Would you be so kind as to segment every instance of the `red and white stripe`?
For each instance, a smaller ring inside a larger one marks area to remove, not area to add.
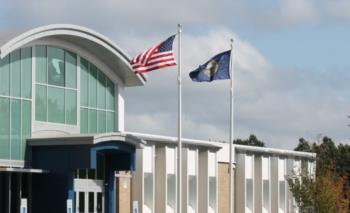
[[[142,53],[137,54],[131,61],[131,65],[133,69],[135,74],[138,74],[143,73],[162,68],[176,65],[176,63],[175,59],[173,55],[173,51],[159,52],[158,51],[159,44],[158,44]]]

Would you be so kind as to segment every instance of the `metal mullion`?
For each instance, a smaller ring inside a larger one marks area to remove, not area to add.
[[[107,77],[105,74],[105,83],[104,81],[105,85],[104,89],[105,93],[104,91],[105,95],[105,110],[104,108],[105,112],[105,128],[106,126],[105,132],[109,131],[108,130],[108,128],[107,124],[108,126],[107,117]]]
[[[66,89],[73,90],[77,91],[79,89],[68,87],[64,87],[50,84],[46,84],[38,82],[35,83],[38,85],[45,86],[49,86],[57,88]]]
[[[87,95],[87,106],[89,106],[89,87],[90,71],[90,63],[91,62],[87,61],[88,62],[87,73],[88,74],[87,77],[87,93],[86,91]],[[88,122],[87,132],[89,133],[90,128],[89,113],[89,108],[87,111],[87,124]]]
[[[96,129],[97,127],[96,131],[98,134],[99,130],[99,122],[97,121],[99,121],[98,117],[99,119],[99,111],[97,110],[99,101],[98,100],[98,93],[99,89],[98,91],[99,83],[99,72],[100,72],[98,68],[95,69],[97,69],[96,72],[97,76],[96,74],[97,78],[96,85],[96,124],[97,122]]]
[[[12,112],[12,105],[10,95],[11,97],[12,83],[12,67],[11,58],[11,54],[9,54],[9,72],[10,70],[9,77],[9,99],[8,97],[9,103],[9,159],[13,160],[12,159],[12,155],[11,151],[12,147],[12,124],[11,120],[12,120],[11,116]]]
[[[9,98],[13,99],[22,100],[31,101],[31,99],[18,97],[7,96],[5,95],[0,95],[1,98],[7,98],[11,99]]]
[[[97,110],[109,112],[116,112],[113,110],[111,110],[98,108],[85,106],[81,106],[81,108],[89,109],[93,110]]]
[[[67,95],[65,87],[64,86],[64,115],[65,119],[63,120],[65,120],[64,122],[66,125],[67,121],[67,117],[66,113],[67,109],[66,98]],[[67,80],[66,75],[67,73],[66,72],[67,68],[66,70],[66,52],[64,49],[64,85],[66,86],[67,85],[66,78]]]
[[[46,83],[47,85],[45,85],[46,87],[45,86],[46,90],[46,121],[48,121],[48,50],[47,45],[45,45],[45,51],[46,67]]]
[[[22,104],[22,100],[20,100],[20,138],[19,136],[20,140],[20,155],[22,155],[22,130],[23,132],[22,123],[23,122],[22,119],[23,109],[21,108],[23,108]],[[22,62],[23,64],[22,55],[22,49],[18,50],[20,51],[20,97],[22,97],[22,82],[23,78],[22,80],[23,69]]]

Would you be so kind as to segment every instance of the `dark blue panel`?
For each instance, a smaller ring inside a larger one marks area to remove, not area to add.
[[[33,212],[38,213],[60,213],[66,211],[66,199],[72,198],[73,194],[72,171],[78,168],[89,168],[90,162],[90,150],[89,146],[72,146],[52,146],[32,147],[32,167],[49,170],[48,174],[33,176],[32,185],[33,183]]]
[[[79,168],[96,168],[97,162],[97,153],[102,153],[105,157],[104,173],[105,175],[105,202],[106,212],[110,213],[114,213],[115,205],[115,180],[114,175],[115,171],[135,170],[135,147],[126,143],[112,141],[114,142],[105,142],[93,145],[85,145],[48,146],[32,147],[32,167],[49,170],[49,174],[33,176],[33,212],[38,213],[60,213],[66,211],[66,199],[74,199],[73,180],[73,171]]]

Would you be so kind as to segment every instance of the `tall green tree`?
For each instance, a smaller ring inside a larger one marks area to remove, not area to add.
[[[264,142],[259,140],[255,135],[251,134],[248,139],[242,140],[243,139],[238,139],[234,140],[233,144],[245,145],[252,146],[265,147],[265,143]]]
[[[332,139],[328,137],[324,137],[321,143],[311,143],[302,138],[299,141],[299,145],[294,149],[298,151],[312,152],[316,153],[316,170],[315,177],[311,177],[305,173],[300,177],[294,175],[294,176],[288,178],[290,189],[299,207],[300,212],[334,213],[332,212],[340,213],[349,212],[349,201],[350,195],[349,191],[350,169],[350,146],[341,144],[337,146]]]
[[[311,152],[312,152],[312,150],[309,142],[304,139],[305,138],[301,138],[300,137],[299,142],[297,146],[294,150],[296,151]]]

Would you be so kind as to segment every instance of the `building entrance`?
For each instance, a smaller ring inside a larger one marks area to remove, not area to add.
[[[76,213],[103,213],[104,211],[104,182],[103,180],[95,179],[80,179],[85,177],[79,177],[74,179],[74,208]]]

